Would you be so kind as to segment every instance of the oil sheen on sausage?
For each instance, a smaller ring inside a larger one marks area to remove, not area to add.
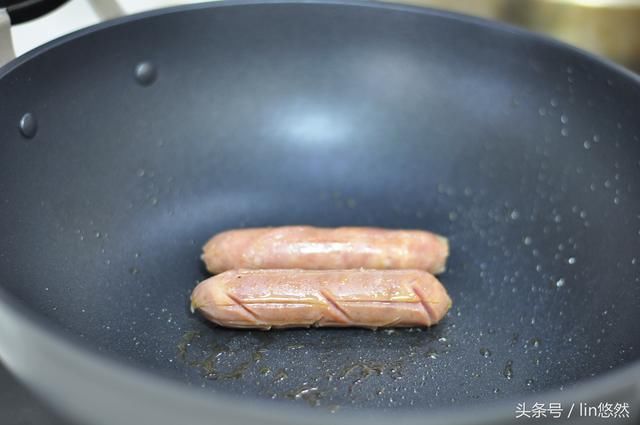
[[[222,232],[216,235],[204,246],[202,258],[208,270],[214,274],[233,269],[285,269],[289,268],[310,269],[416,269],[425,270],[435,274],[443,272],[449,252],[448,239],[430,232],[418,230],[391,230],[378,228],[356,227],[322,228],[307,226],[286,226],[284,227],[240,229]]]
[[[323,327],[364,327],[368,328],[389,327],[430,326],[441,320],[451,306],[451,300],[443,286],[433,275],[421,270],[291,270],[273,269],[269,270],[231,270],[210,278],[197,285],[191,296],[191,310],[199,310],[204,317],[221,326],[240,328],[257,328],[261,329],[316,326]]]

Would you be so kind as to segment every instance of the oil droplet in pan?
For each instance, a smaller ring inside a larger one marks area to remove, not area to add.
[[[35,117],[32,113],[25,113],[21,118],[18,126],[21,134],[24,138],[30,139],[34,137],[37,133],[38,127],[37,121]]]
[[[512,360],[508,360],[505,365],[503,372],[503,375],[506,379],[511,380],[513,377],[513,362]]]

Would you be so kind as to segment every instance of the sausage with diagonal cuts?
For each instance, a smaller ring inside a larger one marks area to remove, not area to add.
[[[291,270],[273,269],[269,270],[236,270],[228,271],[203,281],[194,289],[191,299],[192,310],[198,310],[209,320],[223,326],[239,328],[279,328],[321,326],[378,328],[385,327],[430,326],[441,320],[451,306],[451,300],[442,284],[432,274],[419,270]]]

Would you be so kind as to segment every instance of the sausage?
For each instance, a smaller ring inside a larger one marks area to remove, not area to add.
[[[191,294],[191,311],[199,310],[204,317],[218,325],[236,328],[258,328],[262,329],[300,327],[364,327],[368,328],[389,327],[432,326],[441,320],[451,306],[451,300],[442,284],[433,275],[421,270],[332,270],[267,269],[261,270],[231,270],[210,278],[198,284]]]
[[[420,269],[436,274],[443,272],[449,252],[448,239],[427,231],[413,230],[392,230],[377,228],[356,227],[322,228],[307,226],[286,226],[282,227],[241,229],[227,231],[217,234],[204,245],[202,257],[208,270],[214,274],[233,269],[354,269],[358,268],[375,269]]]

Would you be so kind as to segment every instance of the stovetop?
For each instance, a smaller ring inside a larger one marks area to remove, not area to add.
[[[65,4],[47,15],[33,21],[12,27],[12,35],[15,52],[20,55],[38,46],[63,35],[97,23],[101,20],[91,5],[91,0],[70,0]],[[108,0],[109,2],[115,1],[126,14],[131,14],[180,4],[195,3],[202,0]],[[107,0],[93,0],[95,2]]]

